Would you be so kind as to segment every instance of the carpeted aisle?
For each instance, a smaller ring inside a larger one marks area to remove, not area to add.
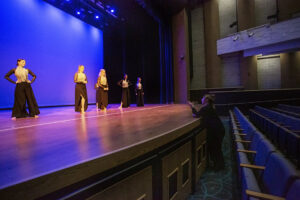
[[[232,142],[231,137],[229,131],[229,118],[222,118],[226,131],[226,133],[223,142],[223,146],[222,146],[225,163],[225,169],[219,172],[215,172],[207,169],[198,182],[196,186],[196,192],[187,199],[190,200],[239,200],[239,187],[237,182],[236,165],[236,160],[233,154],[232,149]]]

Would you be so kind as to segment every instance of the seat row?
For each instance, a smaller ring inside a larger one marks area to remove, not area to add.
[[[300,126],[300,121],[296,120],[292,117],[276,112],[262,107],[257,106],[253,109],[250,109],[249,114],[250,121],[263,132],[278,149],[290,159],[300,168],[300,130],[299,132]]]
[[[283,104],[278,104],[277,106],[272,108],[272,110],[288,115],[293,117],[300,118],[300,107],[296,106],[292,106]]]
[[[234,141],[234,150],[236,151],[239,177],[242,189],[242,195],[241,199],[245,200],[265,199],[284,200],[282,199],[293,200],[297,200],[300,196],[300,178],[299,173],[289,161],[285,159],[283,155],[276,150],[275,146],[271,144],[267,138],[257,129],[238,108],[234,108],[234,110],[230,112],[231,125]]]
[[[278,104],[277,107],[277,108],[288,111],[300,114],[300,106],[294,106],[282,104]]]

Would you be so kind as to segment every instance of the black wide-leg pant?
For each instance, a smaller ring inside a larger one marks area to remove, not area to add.
[[[144,106],[144,98],[143,91],[141,90],[137,90],[136,102],[137,106]]]
[[[126,108],[130,106],[130,93],[129,88],[122,88],[122,107]]]
[[[32,117],[36,115],[40,114],[40,113],[34,94],[30,83],[24,82],[20,83],[18,83],[16,84],[15,93],[14,105],[12,113],[12,117],[20,118],[30,116]],[[29,112],[29,114],[27,113],[26,108],[26,101],[28,106]]]
[[[98,104],[98,108],[103,109],[107,107],[108,105],[108,91],[103,89],[104,88],[99,87],[98,89],[97,87],[96,96],[96,100]]]

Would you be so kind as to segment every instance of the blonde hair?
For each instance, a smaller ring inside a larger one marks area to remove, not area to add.
[[[107,71],[105,69],[101,69],[98,76],[101,76],[101,72],[102,73]]]
[[[79,65],[78,68],[78,72],[82,66],[84,70],[84,65]]]

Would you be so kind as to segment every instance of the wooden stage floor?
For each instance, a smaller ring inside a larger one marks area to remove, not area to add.
[[[121,110],[115,106],[111,106],[106,113],[96,111],[95,106],[90,106],[88,111],[84,116],[74,112],[74,107],[50,108],[41,109],[41,115],[38,119],[31,118],[12,120],[10,119],[11,111],[0,111],[0,189],[1,189],[63,169],[117,152],[146,141],[158,137],[163,134],[187,125],[197,120],[192,117],[190,108],[186,105],[147,105],[144,107],[133,107]]]

